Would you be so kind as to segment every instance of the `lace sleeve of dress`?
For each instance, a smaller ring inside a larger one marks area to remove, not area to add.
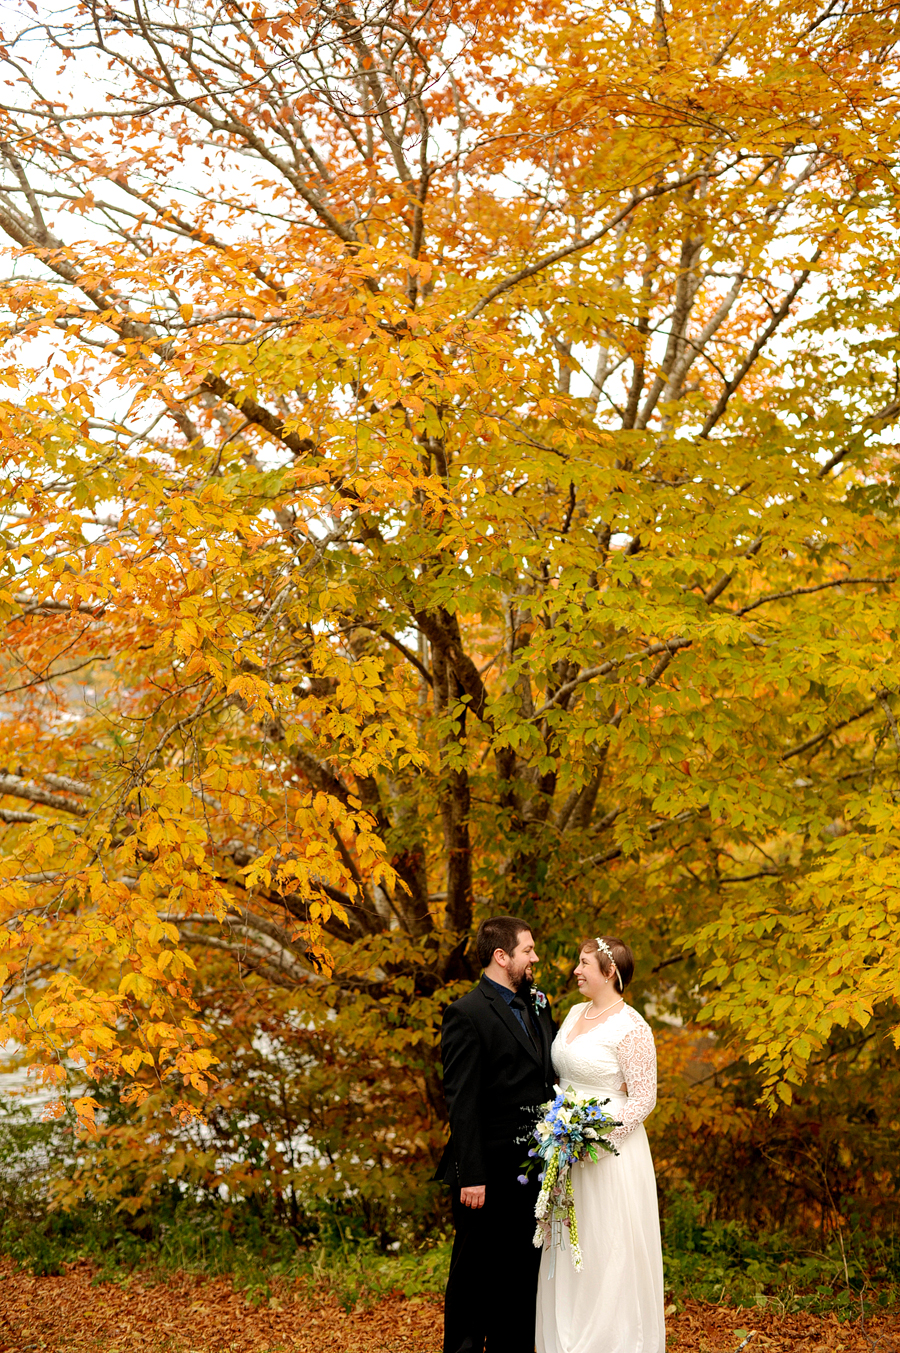
[[[617,1145],[648,1117],[656,1105],[657,1091],[657,1069],[655,1044],[651,1030],[646,1024],[640,1024],[619,1042],[616,1049],[618,1059],[628,1091],[628,1099],[621,1113],[622,1126],[613,1130],[609,1135],[609,1140]]]

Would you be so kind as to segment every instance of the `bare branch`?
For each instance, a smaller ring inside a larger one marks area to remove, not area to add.
[[[716,404],[706,419],[699,435],[701,439],[707,438],[725,411],[731,398],[753,366],[759,354],[788,314],[794,301],[811,274],[812,267],[822,255],[823,249],[820,245],[810,261],[810,266],[803,270],[784,298],[781,305],[752,346],[721,394]]]
[[[639,192],[633,192],[627,204],[599,229],[583,239],[547,254],[496,284],[464,317],[467,322],[474,319],[493,301],[510,289],[547,268],[592,246],[612,231],[642,203],[682,188],[704,176],[701,170]]]
[[[843,448],[832,456],[820,469],[818,473],[818,478],[823,479],[850,454],[858,444],[859,438],[866,430],[880,430],[881,426],[891,421],[900,415],[900,401],[896,401],[865,420],[862,428],[855,438]]]
[[[649,836],[653,839],[661,832],[669,827],[682,824],[694,818],[702,815],[706,810],[687,810],[668,820],[659,820],[649,825],[647,829]],[[579,860],[576,867],[580,869],[609,862],[622,856],[623,852],[622,847],[615,847],[608,851],[599,853]],[[567,876],[571,878],[575,877],[574,873]]]
[[[708,589],[704,596],[704,601],[710,607],[726,589],[735,576],[736,572],[732,571],[720,579]],[[743,558],[752,558],[761,549],[762,539],[758,537],[744,553]]]
[[[868,584],[888,586],[896,581],[896,574],[889,577],[863,577],[857,578],[845,577],[806,587],[802,587],[767,595],[748,605],[732,612],[733,615],[740,617],[767,603],[792,597],[816,593],[826,589],[843,586]]]
[[[651,671],[648,683],[655,681],[668,664],[675,652],[692,645],[694,640],[680,636],[660,643],[651,645],[642,650],[631,653],[618,660],[610,660],[599,666],[585,669],[575,678],[563,684],[549,700],[535,712],[533,717],[537,719],[564,700],[579,686],[593,679],[610,674],[626,663],[657,654],[664,654],[668,656],[656,675]]]
[[[872,713],[877,708],[874,702],[850,717],[835,724],[822,732],[782,753],[780,758],[783,762],[820,745],[835,733]]]
[[[771,868],[765,869],[743,876],[723,876],[718,879],[718,883],[723,884],[729,884],[744,883],[762,878],[780,877],[782,872],[777,869]]]
[[[884,712],[891,730],[892,737],[899,752],[900,750],[900,731],[898,727],[896,719],[888,701],[886,691],[880,691],[877,695],[877,702]]]

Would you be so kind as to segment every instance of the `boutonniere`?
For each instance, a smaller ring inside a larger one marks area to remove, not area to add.
[[[533,1002],[536,1012],[540,1015],[548,1005],[548,1000],[545,994],[540,989],[533,989],[532,994]]]

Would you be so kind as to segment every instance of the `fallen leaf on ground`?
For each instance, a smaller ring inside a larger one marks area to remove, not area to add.
[[[10,1260],[0,1260],[0,1353],[441,1353],[442,1309],[439,1301],[393,1295],[367,1308],[346,1312],[334,1296],[302,1284],[280,1285],[270,1303],[255,1307],[226,1280],[179,1274],[160,1281],[137,1276],[124,1283],[106,1282],[93,1286],[96,1269],[88,1263],[71,1264],[61,1276],[36,1277],[16,1269]],[[679,1301],[675,1312],[666,1317],[669,1353],[732,1353],[750,1330],[755,1332],[745,1352],[790,1353],[900,1353],[900,1314],[887,1314],[842,1325],[834,1316],[782,1315]]]

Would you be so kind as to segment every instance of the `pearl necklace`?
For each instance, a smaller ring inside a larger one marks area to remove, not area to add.
[[[583,1017],[586,1021],[593,1021],[598,1019],[603,1015],[614,1009],[616,1005],[624,1003],[624,997],[612,1005],[600,1011],[595,1015],[590,1015],[586,1012],[584,1012]],[[593,1007],[593,1002],[590,1003]]]

